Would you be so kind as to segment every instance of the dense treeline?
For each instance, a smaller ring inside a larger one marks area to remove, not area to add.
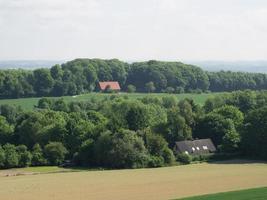
[[[172,151],[175,141],[185,140],[195,138],[211,138],[217,147],[219,153],[236,154],[241,154],[262,159],[267,159],[267,136],[266,131],[267,117],[267,92],[259,92],[246,91],[220,95],[206,101],[205,105],[201,107],[189,99],[178,101],[174,96],[158,97],[147,97],[137,100],[133,100],[117,95],[109,95],[103,100],[97,100],[93,99],[85,102],[73,102],[67,103],[62,99],[56,99],[42,98],[34,111],[24,111],[17,107],[8,105],[0,105],[0,168],[21,167],[31,165],[59,165],[65,160],[69,160],[78,165],[84,165],[94,167],[122,168],[158,167],[172,164],[175,160],[175,152]]]
[[[235,72],[206,72],[196,66],[188,65],[178,62],[162,62],[158,61],[138,62],[130,64],[114,59],[110,60],[92,59],[77,59],[61,65],[56,65],[48,69],[37,69],[33,71],[23,70],[0,70],[0,98],[13,98],[39,96],[53,96],[74,95],[98,90],[97,85],[98,81],[118,81],[124,91],[135,92],[133,91],[144,92],[163,92],[174,93],[211,91],[215,92],[222,91],[229,91],[249,89],[267,89],[267,74],[259,74]]]
[[[209,89],[211,91],[221,92],[222,91],[232,91],[248,89],[254,89],[258,90],[265,89],[267,88],[267,76],[266,74],[254,73],[234,72],[226,71],[228,72],[222,71],[220,72],[208,72],[210,86]]]

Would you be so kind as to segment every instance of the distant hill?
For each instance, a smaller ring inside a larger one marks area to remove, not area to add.
[[[244,72],[266,73],[267,73],[267,60],[265,61],[185,61],[185,63],[188,63],[196,65],[207,71],[213,71],[215,72],[223,70],[225,71]],[[0,69],[15,69],[19,68],[26,69],[46,68],[51,67],[56,64],[61,64],[67,61],[65,60],[9,60],[11,61],[5,60],[1,61],[0,59]],[[133,62],[129,62],[127,63],[131,63]]]
[[[225,71],[244,72],[263,73],[267,73],[267,61],[189,61],[188,63],[196,65],[207,71],[219,71],[223,70]]]
[[[25,69],[31,69],[42,68],[47,68],[52,66],[56,64],[61,64],[65,62],[64,60],[9,60],[11,61],[5,60],[1,61],[0,59],[0,69],[16,69],[20,68]]]

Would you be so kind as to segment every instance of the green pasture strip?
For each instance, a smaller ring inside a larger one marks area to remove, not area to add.
[[[237,191],[221,193],[214,194],[208,195],[199,196],[186,198],[178,199],[181,200],[267,200],[267,187],[263,187],[265,188],[260,188],[252,189]]]
[[[205,104],[204,103],[207,99],[216,95],[223,94],[221,93],[213,93],[193,94],[188,94],[190,93],[182,94],[176,94],[156,93],[148,93],[150,94],[144,93],[133,93],[129,94],[129,93],[108,94],[101,93],[97,93],[93,92],[95,93],[90,93],[81,95],[73,96],[53,97],[48,97],[52,99],[57,99],[62,98],[66,101],[68,102],[75,101],[85,101],[89,100],[93,98],[97,100],[102,100],[107,97],[114,95],[122,96],[122,97],[126,96],[130,99],[137,99],[147,97],[159,97],[161,98],[167,96],[173,96],[180,100],[187,98],[192,99],[197,103],[201,105]],[[40,98],[21,98],[17,99],[1,99],[0,101],[0,105],[6,104],[13,105],[21,106],[23,109],[28,110],[32,110],[37,104]]]

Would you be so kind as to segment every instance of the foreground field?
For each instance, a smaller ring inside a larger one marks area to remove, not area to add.
[[[179,200],[266,200],[267,198],[267,189],[265,186],[264,188],[260,188],[244,190],[231,192],[221,193],[209,195],[205,195],[197,197],[185,198]]]
[[[253,188],[267,186],[267,164],[261,163],[239,162],[234,162],[211,164],[206,163],[200,164],[152,169],[124,170],[96,171],[59,173],[21,176],[0,177],[0,195],[1,199],[10,200],[32,200],[38,198],[38,200],[71,200],[75,199],[84,200],[90,199],[121,200],[163,199],[175,199],[190,196]]]
[[[193,99],[196,103],[203,105],[206,100],[207,99],[221,93],[213,93],[193,94],[176,94],[156,93],[147,94],[143,93],[134,93],[130,94],[126,93],[121,93],[119,94],[114,94],[116,95],[123,96],[127,96],[132,99],[136,99],[141,98],[148,96],[152,97],[175,96],[178,100],[182,99],[187,98]],[[33,109],[35,105],[37,105],[38,102],[40,98],[22,98],[20,99],[4,99],[0,100],[0,105],[2,104],[17,105],[27,110],[29,110]],[[84,101],[88,100],[92,98],[99,99],[103,99],[113,94],[94,93],[90,93],[88,94],[81,95],[75,96],[65,96],[61,98],[64,98],[67,102],[74,101]]]

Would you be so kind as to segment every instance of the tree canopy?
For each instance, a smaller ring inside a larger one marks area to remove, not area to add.
[[[267,75],[258,73],[227,72],[223,71],[219,72],[207,72],[196,66],[186,64],[179,62],[165,62],[152,60],[144,62],[135,62],[130,64],[116,59],[107,60],[99,59],[76,59],[60,65],[56,65],[49,68],[44,68],[36,69],[32,71],[28,70],[0,70],[0,98],[13,98],[39,96],[54,96],[75,95],[99,90],[97,86],[99,81],[118,81],[123,91],[134,92],[161,92],[172,93],[195,92],[200,92],[211,91],[216,92],[252,89],[262,90],[267,88]]]

